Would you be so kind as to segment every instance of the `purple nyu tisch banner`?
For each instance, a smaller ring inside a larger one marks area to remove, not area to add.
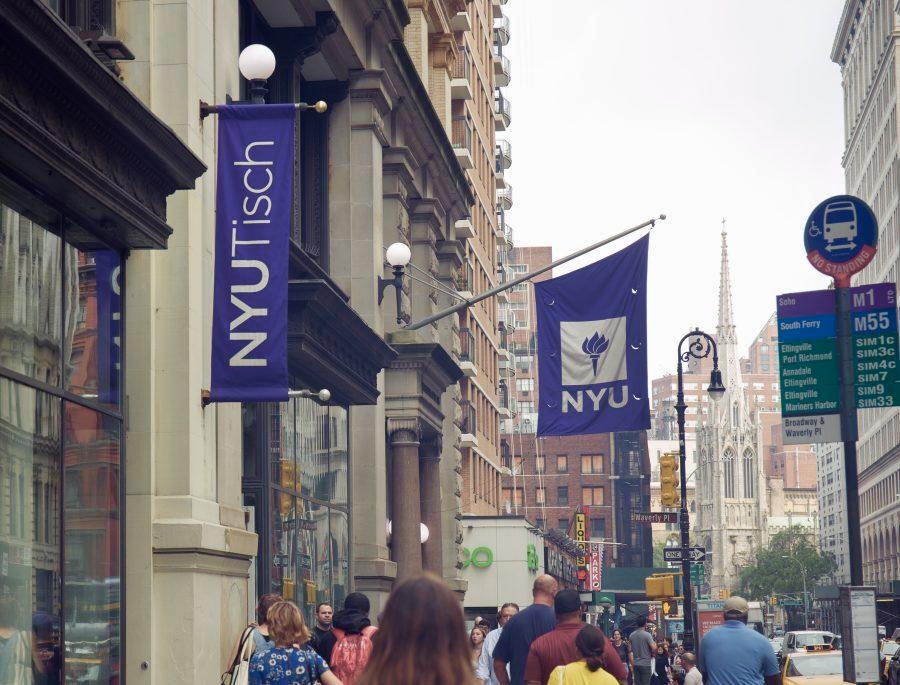
[[[293,193],[295,109],[294,104],[219,106],[215,260],[210,401],[224,402],[286,401],[288,394],[287,354],[287,305],[288,251]]]

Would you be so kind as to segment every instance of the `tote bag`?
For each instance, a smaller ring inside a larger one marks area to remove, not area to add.
[[[250,660],[253,654],[255,645],[252,639],[253,626],[249,626],[242,635],[235,659],[230,668],[222,677],[219,685],[248,685],[249,679]]]

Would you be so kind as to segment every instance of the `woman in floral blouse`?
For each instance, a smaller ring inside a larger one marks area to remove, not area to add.
[[[300,611],[296,605],[288,601],[281,601],[273,605],[267,613],[269,634],[275,643],[275,647],[254,653],[250,663],[249,685],[311,685],[320,682],[324,685],[342,685],[341,681],[330,671],[326,662],[307,645],[310,635]]]

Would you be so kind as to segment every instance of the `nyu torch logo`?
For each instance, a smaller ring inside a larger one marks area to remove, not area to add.
[[[589,321],[566,321],[560,322],[562,392],[561,407],[563,413],[590,411],[599,411],[602,404],[607,404],[614,409],[627,405],[629,397],[627,384],[620,382],[628,379],[626,359],[626,316],[617,318]]]
[[[582,344],[582,350],[591,360],[594,376],[597,376],[598,366],[598,362],[601,355],[609,348],[609,343],[605,336],[599,335],[596,331],[591,338],[586,338]]]

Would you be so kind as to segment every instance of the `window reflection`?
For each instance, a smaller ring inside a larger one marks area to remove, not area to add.
[[[64,585],[64,601],[66,682],[89,683],[119,683],[120,570],[119,541],[119,451],[120,439],[118,422],[88,408],[66,402],[64,421],[65,509],[64,538],[66,566]]]
[[[66,308],[66,383],[69,390],[87,399],[95,400],[105,405],[118,406],[121,368],[121,256],[114,250],[85,250],[66,245],[66,262],[76,275],[77,297],[72,298]]]
[[[61,257],[62,239],[42,226],[0,202],[0,322],[0,365],[34,379],[56,386],[60,381],[63,274]]]
[[[276,592],[296,602],[311,624],[317,603],[341,601],[349,590],[348,458],[348,410],[338,406],[326,406],[307,398],[292,398],[288,402],[245,406],[243,413],[244,459],[244,504],[257,506],[260,492],[269,487],[269,513],[260,510],[257,526],[268,530],[269,568],[260,568],[260,593]],[[264,484],[259,478],[267,474],[269,480]],[[265,534],[259,542],[265,544]]]
[[[59,490],[58,460],[60,447],[59,424],[60,400],[0,377],[0,510],[4,515],[0,517],[0,641],[0,683],[58,682],[60,668],[59,649],[59,516],[57,494]]]

